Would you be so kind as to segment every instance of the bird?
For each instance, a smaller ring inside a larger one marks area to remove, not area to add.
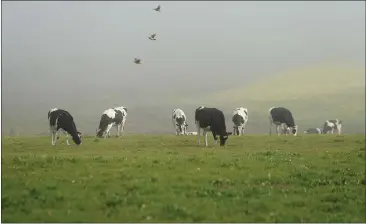
[[[154,10],[160,12],[161,12],[160,9],[160,5],[157,6],[157,7],[152,10]]]
[[[139,64],[141,64],[141,59],[137,58],[135,58],[134,61],[134,63]]]
[[[155,34],[151,34],[148,38],[151,40],[157,40],[155,38],[156,34],[154,33]]]

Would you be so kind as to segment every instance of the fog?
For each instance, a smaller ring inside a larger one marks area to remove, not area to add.
[[[331,62],[344,62],[365,66],[365,2],[336,1],[322,2],[313,1],[307,2],[228,2],[224,1],[212,2],[170,2],[96,1],[74,2],[49,1],[39,2],[2,1],[2,109],[3,129],[17,127],[24,133],[31,133],[29,124],[35,124],[34,132],[47,131],[46,116],[49,109],[56,107],[66,109],[79,117],[90,113],[87,130],[93,132],[101,114],[105,109],[118,105],[145,110],[151,106],[171,105],[171,110],[179,106],[179,97],[173,105],[170,100],[182,95],[194,98],[196,94],[204,94],[250,84],[253,80],[273,75],[280,71],[294,67]],[[157,41],[152,41],[147,38],[150,33],[157,33]],[[141,66],[133,63],[134,57],[139,57],[143,60]],[[161,13],[151,10],[161,3]],[[141,126],[134,131],[143,131]],[[22,128],[26,122],[28,128]],[[137,117],[133,119],[147,120]]]

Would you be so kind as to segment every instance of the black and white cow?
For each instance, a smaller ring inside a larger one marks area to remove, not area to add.
[[[176,131],[176,135],[185,135],[187,131],[188,124],[187,123],[187,119],[185,114],[181,109],[177,108],[178,109],[174,109],[172,115],[172,119],[173,127],[174,127]]]
[[[226,128],[225,119],[223,112],[215,108],[209,108],[201,106],[195,110],[195,120],[197,131],[198,146],[199,144],[200,146],[200,130],[202,127],[203,131],[203,135],[205,139],[205,146],[208,146],[207,137],[207,132],[211,131],[213,135],[216,145],[218,140],[217,135],[221,136],[220,137],[220,146],[224,146],[226,141],[231,133],[232,132],[226,132]]]
[[[342,121],[338,119],[334,119],[336,120],[327,120],[324,122],[323,129],[323,134],[327,134],[329,133],[334,134],[334,131],[337,130],[339,136],[341,133],[342,125]]]
[[[196,136],[197,134],[197,132],[186,132],[186,135],[192,135]]]
[[[242,107],[241,107],[234,110],[232,120],[233,124],[234,122],[233,131],[233,135],[239,135],[239,136],[244,134],[244,130],[246,125],[248,121],[248,111],[246,108]]]
[[[284,132],[286,133],[290,132],[291,133],[295,136],[297,135],[297,129],[298,129],[297,125],[295,125],[294,119],[292,114],[291,111],[286,108],[282,107],[273,107],[269,109],[269,135],[271,135],[271,128],[274,123],[276,126],[276,133],[279,135]]]
[[[320,128],[310,128],[306,130],[305,129],[304,134],[321,134],[322,132]]]
[[[106,138],[107,136],[110,137],[110,129],[114,126],[118,127],[117,128],[117,137],[121,137],[124,130],[124,126],[126,121],[127,113],[127,108],[120,106],[122,107],[117,107],[108,109],[104,111],[101,117],[100,122],[100,123],[96,132],[97,137],[102,137]]]
[[[56,108],[52,108],[54,109],[49,110],[48,115],[49,127],[51,134],[52,145],[56,145],[57,139],[59,138],[58,133],[60,129],[66,136],[66,141],[67,145],[71,145],[69,143],[68,135],[69,133],[72,137],[73,141],[78,145],[82,144],[81,139],[81,134],[77,129],[73,118],[69,112],[65,110]]]

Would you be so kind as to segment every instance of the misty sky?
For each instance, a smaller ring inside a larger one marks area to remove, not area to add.
[[[103,99],[116,98],[117,104],[124,105],[134,99],[136,103],[149,102],[157,103],[157,99],[202,90],[204,93],[244,85],[261,76],[272,75],[286,69],[320,63],[352,63],[364,65],[365,57],[365,2],[334,1],[324,2],[311,1],[307,2],[229,2],[225,1],[209,2],[184,1],[178,2],[153,2],[101,1],[69,2],[2,1],[2,88],[3,106],[18,105],[25,107],[37,102],[46,104],[43,112],[59,105],[69,108],[75,105],[89,104],[98,105],[98,111],[114,105],[103,105]],[[147,38],[150,33],[157,33],[157,41],[151,41]],[[157,4],[161,4],[163,12],[159,13],[152,10]],[[133,64],[134,57],[141,57],[142,65]]]

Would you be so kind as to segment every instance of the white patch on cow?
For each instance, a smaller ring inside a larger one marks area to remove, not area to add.
[[[109,109],[103,112],[103,114],[105,114],[109,117],[113,119],[115,118],[115,111],[113,109]]]
[[[53,113],[51,112],[58,110],[58,108],[54,108],[50,110],[49,113]]]

